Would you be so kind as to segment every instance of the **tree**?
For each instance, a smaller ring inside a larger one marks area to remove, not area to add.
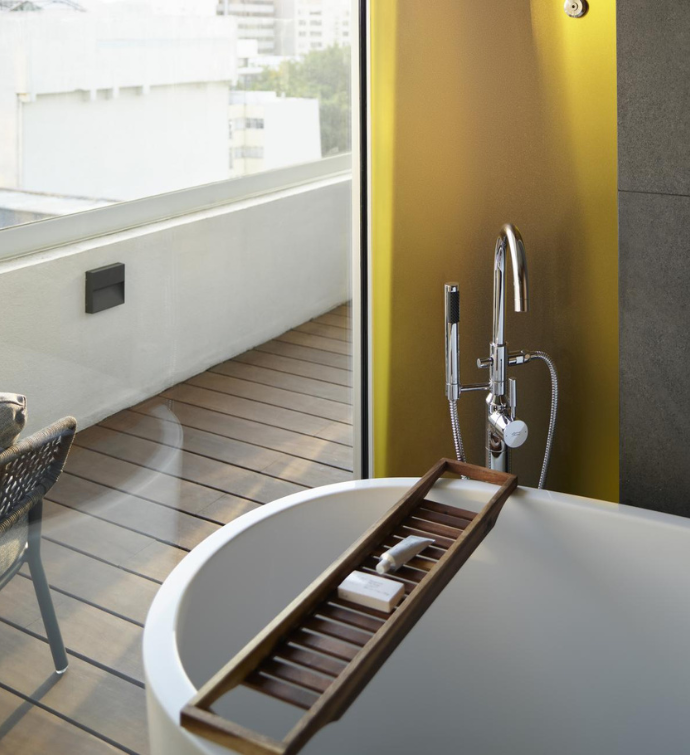
[[[281,96],[318,99],[320,104],[320,126],[323,157],[351,150],[350,97],[350,86],[351,76],[349,47],[333,46],[325,49],[312,51],[299,60],[286,60],[277,68],[266,67],[247,82],[246,90],[276,91]]]

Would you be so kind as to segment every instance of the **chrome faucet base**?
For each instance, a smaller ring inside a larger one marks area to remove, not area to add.
[[[499,436],[490,429],[487,429],[486,448],[486,461],[485,466],[489,469],[494,471],[510,473],[510,453],[508,448]]]

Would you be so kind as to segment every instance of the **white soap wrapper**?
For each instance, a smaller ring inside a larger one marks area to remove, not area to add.
[[[397,581],[360,571],[354,571],[338,586],[338,596],[343,599],[367,607],[390,613],[401,599],[404,593],[404,585]]]

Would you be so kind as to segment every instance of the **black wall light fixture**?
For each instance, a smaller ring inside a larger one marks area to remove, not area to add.
[[[85,311],[89,314],[94,314],[124,303],[125,299],[125,266],[122,262],[109,265],[87,271],[86,276],[85,301]]]

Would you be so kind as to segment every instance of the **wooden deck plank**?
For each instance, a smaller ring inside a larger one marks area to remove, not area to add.
[[[174,477],[174,467],[169,468],[172,474],[166,474],[135,464],[105,456],[75,444],[71,449],[66,468],[69,473],[120,491],[193,514],[198,514],[224,494],[220,491]]]
[[[107,418],[101,422],[100,426],[116,432],[136,436],[163,445],[167,445],[201,455],[222,460],[230,464],[250,470],[260,472],[283,456],[280,452],[208,432],[198,428],[188,427],[177,421],[174,415],[162,409],[155,413],[145,414],[126,410]]]
[[[322,419],[347,423],[352,423],[352,409],[350,405],[293,392],[282,389],[238,379],[213,372],[206,372],[187,380],[187,384],[262,403],[291,410]]]
[[[63,545],[80,550],[118,566],[152,542],[149,537],[51,501],[46,499],[43,510],[43,536],[56,541]]]
[[[44,506],[43,536],[60,543],[59,544],[76,549],[92,557],[104,560],[115,566],[134,571],[141,576],[161,582],[165,579],[170,571],[188,551],[184,549],[156,541],[150,537],[74,509],[46,500]],[[147,551],[143,558],[138,558],[143,551]]]
[[[123,567],[157,580],[162,583],[186,555],[188,551],[181,548],[172,547],[152,539],[149,545],[122,563]]]
[[[129,620],[143,625],[151,603],[159,587],[157,583],[123,570],[110,564],[90,558],[83,554],[50,541],[44,540],[41,549],[41,554],[49,585],[59,591],[63,591],[73,597],[84,601]],[[22,568],[22,573],[28,576],[28,565]]]
[[[329,425],[317,434],[320,438],[349,446],[352,446],[353,442],[353,430],[351,426],[334,422]]]
[[[66,597],[55,609],[65,644],[68,649],[95,661],[143,684],[144,680],[143,661],[141,651],[143,636],[143,628],[75,598]],[[27,628],[45,637],[44,623],[40,620],[32,625]]]
[[[333,314],[350,318],[352,313],[351,306],[348,304],[344,304],[335,308],[328,313]]]
[[[186,451],[165,446],[140,438],[115,432],[103,427],[93,426],[77,435],[75,444],[106,455],[185,480],[203,485],[219,491],[240,496],[259,503],[265,503],[290,494],[304,490],[304,486],[276,479],[226,463],[219,462]]]
[[[18,575],[9,581],[0,593],[0,619],[10,622],[20,628],[26,628],[41,621],[41,614],[31,581]],[[59,593],[51,592],[56,610],[60,604],[70,598]]]
[[[352,352],[352,345],[335,339],[312,335],[293,330],[279,336],[276,340],[282,342],[315,349],[326,352],[331,352],[340,355],[351,356]]]
[[[303,361],[350,371],[352,370],[352,361],[351,357],[327,351],[302,346],[276,339],[255,347],[255,350],[266,353]]]
[[[232,358],[234,363],[249,364],[284,373],[308,378],[345,387],[352,389],[352,374],[350,370],[318,364],[312,361],[307,361],[258,350],[251,350]]]
[[[9,755],[32,755],[40,753],[49,753],[53,755],[122,755],[122,751],[75,726],[70,726],[57,716],[27,702],[20,697],[0,688],[0,752]]]
[[[332,326],[321,322],[311,321],[292,329],[296,332],[314,335],[334,340],[339,340],[351,344],[352,340],[351,331],[340,327]]]
[[[163,392],[161,396],[168,399],[178,400],[188,404],[200,406],[209,410],[257,422],[310,436],[314,435],[330,424],[329,420],[303,414],[295,411],[277,407],[197,387],[187,384],[181,384]]]
[[[353,479],[352,473],[331,467],[320,465],[301,459],[286,456],[282,459],[278,460],[264,471],[265,473],[289,480],[300,480],[309,487],[315,487],[349,481]]]
[[[233,360],[229,360],[210,369],[209,372],[222,374],[226,376],[282,389],[310,397],[316,397],[348,405],[352,405],[352,390],[347,387],[284,372],[266,368]]]
[[[221,436],[243,441],[294,456],[336,467],[352,472],[352,451],[338,444],[309,436],[216,412],[191,404],[154,397],[130,410],[207,431]]]
[[[351,330],[352,325],[350,317],[344,317],[344,316],[331,313],[327,313],[318,317],[313,320],[315,322],[329,325],[342,328],[342,329]]]
[[[64,472],[62,476],[49,494],[47,499],[101,518],[108,522],[132,529],[140,533],[173,546],[177,546],[189,550],[218,529],[222,520],[211,522],[175,509],[160,505]]]
[[[40,703],[52,711],[62,715],[100,735],[143,755],[149,751],[146,718],[145,694],[142,688],[78,658],[70,655],[68,672],[60,677],[56,676],[48,643],[0,621],[0,680],[14,691]],[[6,743],[0,738],[0,753]],[[34,748],[31,752],[40,752]]]
[[[68,651],[91,660],[142,684],[144,679],[143,660],[141,656],[142,628],[137,625],[76,599],[51,589],[51,594],[64,642]],[[0,617],[6,621],[29,630],[45,638],[45,630],[38,611],[32,582],[20,575],[12,579],[0,592]],[[27,623],[23,605],[36,606],[35,618]]]
[[[188,452],[228,464],[238,464],[258,472],[287,481],[310,487],[344,481],[352,478],[351,473],[315,462],[294,458],[280,452],[273,451],[231,440],[219,435],[177,424],[176,426],[180,433],[179,444]],[[123,412],[103,422],[108,428],[160,443],[167,434],[165,430],[166,421],[154,416],[148,416],[132,412]],[[282,470],[280,474],[276,474],[274,469]]]

